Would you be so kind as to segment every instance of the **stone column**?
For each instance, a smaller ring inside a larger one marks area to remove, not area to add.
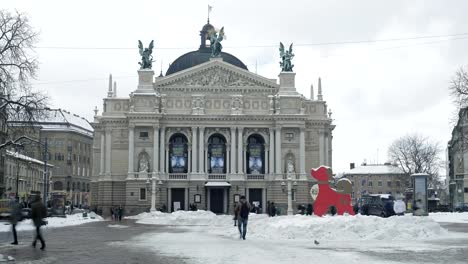
[[[170,167],[169,162],[170,159],[169,154],[169,145],[168,143],[164,145],[166,146],[165,150],[166,152],[165,157],[166,155],[165,164],[165,168],[167,173],[169,173],[170,169],[169,171],[169,165]]]
[[[192,165],[191,172],[194,173],[198,172],[197,171],[197,129],[196,127],[192,127],[192,152],[191,150],[192,157],[192,161],[191,159]]]
[[[276,167],[275,168],[275,172],[276,174],[280,174],[282,173],[282,169],[281,152],[281,127],[276,127],[275,130],[275,146],[276,150],[275,157],[275,163]]]
[[[134,167],[134,131],[135,127],[131,124],[129,127],[129,131],[128,135],[129,137],[128,156],[128,171],[130,177],[130,174],[135,172]],[[133,176],[132,174],[131,176]]]
[[[240,174],[244,173],[243,172],[243,134],[243,129],[242,127],[238,127],[238,156],[237,163],[238,161],[237,168],[237,172]]]
[[[229,164],[230,158],[230,147],[228,146],[226,146],[226,156],[227,156],[225,161],[226,169],[226,173],[227,175],[230,171],[230,162]]]
[[[190,144],[188,147],[188,173],[192,173],[192,161],[191,157],[192,155],[192,147]]]
[[[275,157],[274,148],[274,130],[275,129],[271,128],[269,130],[269,158],[269,173],[272,174],[274,173],[274,155]]]
[[[305,139],[304,130],[306,129],[301,127],[300,130],[300,135],[299,137],[300,141],[299,145],[300,151],[299,160],[300,168],[300,172],[301,174],[305,174]]]
[[[101,141],[100,158],[100,174],[104,174],[105,172],[105,135],[103,130],[101,133]]]
[[[230,140],[231,138],[231,145],[230,152],[231,150],[230,157],[230,164],[231,162],[230,172],[231,174],[235,174],[236,172],[236,153],[235,155],[236,147],[236,140],[235,136],[236,134],[235,127],[231,127],[231,135]]]
[[[325,160],[324,151],[325,151],[324,132],[320,130],[319,131],[318,133],[319,137],[319,159],[320,163],[319,166],[324,165],[325,165]]]
[[[151,206],[150,211],[152,212],[156,211],[155,205],[156,203],[156,180],[153,175],[152,181],[152,185],[151,202]]]
[[[159,172],[159,128],[158,126],[154,126],[153,146],[153,172],[155,173]],[[155,175],[152,176],[155,177]]]
[[[159,142],[160,146],[160,171],[161,173],[165,173],[166,172],[165,163],[165,127],[161,127],[161,133]]]
[[[269,164],[269,151],[268,147],[269,148],[268,144],[266,144],[264,145],[265,153],[265,161],[264,174],[268,174]]]
[[[198,157],[199,163],[199,168],[198,168],[200,173],[204,173],[205,172],[204,167],[204,144],[205,146],[204,137],[204,127],[199,127],[199,138],[198,142],[199,146],[199,153]]]
[[[105,171],[106,175],[110,176],[111,174],[111,146],[112,142],[111,137],[112,130],[110,129],[106,129],[106,151],[106,158],[105,165],[106,169]]]
[[[324,133],[324,137],[325,147],[324,149],[325,163],[326,166],[330,166],[329,161],[329,137],[328,133]]]

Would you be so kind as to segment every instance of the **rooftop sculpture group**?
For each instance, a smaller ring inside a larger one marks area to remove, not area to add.
[[[284,44],[280,42],[280,49],[279,47],[280,54],[280,58],[283,60],[280,62],[280,66],[283,72],[292,72],[293,70],[294,65],[292,63],[292,58],[294,57],[294,53],[293,55],[292,50],[293,44],[290,45],[289,50],[285,50]]]
[[[221,42],[224,38],[224,27],[222,27],[218,34],[214,29],[211,33],[210,31],[210,45],[212,49],[212,57],[218,57],[220,54],[222,49],[222,45]]]
[[[149,45],[149,47],[144,49],[141,40],[139,40],[138,43],[139,53],[141,57],[141,62],[139,62],[140,67],[141,65],[140,69],[151,69],[152,67],[153,58],[152,54],[152,50],[154,46],[154,40],[151,41]]]

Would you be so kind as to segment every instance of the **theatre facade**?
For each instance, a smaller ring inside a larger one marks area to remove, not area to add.
[[[208,33],[214,27],[208,23],[200,31],[201,43],[199,49],[181,56],[172,63],[164,76],[156,77],[152,69],[140,69],[138,73],[139,79],[135,90],[127,97],[118,97],[115,85],[109,80],[108,96],[104,99],[103,112],[94,118],[93,169],[91,184],[92,207],[108,216],[111,207],[122,205],[127,215],[165,207],[168,211],[189,210],[189,204],[195,204],[198,209],[210,210],[215,213],[232,213],[234,204],[242,195],[265,210],[268,201],[273,201],[281,209],[282,215],[286,213],[288,180],[291,185],[293,208],[297,211],[297,205],[311,203],[310,189],[314,182],[310,174],[310,168],[322,165],[332,166],[332,132],[334,126],[323,97],[319,79],[317,96],[306,98],[295,90],[295,73],[279,71],[278,79],[271,79],[250,72],[244,63],[229,53],[222,52],[213,58],[208,42]]]

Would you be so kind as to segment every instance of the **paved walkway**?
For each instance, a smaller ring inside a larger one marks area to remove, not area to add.
[[[112,242],[125,241],[133,236],[142,234],[149,231],[154,232],[161,230],[168,231],[165,227],[142,225],[135,224],[133,220],[124,220],[116,227],[108,227],[111,225],[116,224],[109,221],[91,223],[77,226],[73,226],[62,228],[49,229],[43,232],[47,245],[45,252],[39,249],[40,245],[39,241],[36,249],[32,248],[31,244],[33,237],[33,231],[19,232],[19,237],[20,245],[14,246],[9,244],[13,241],[11,232],[7,233],[0,233],[0,254],[13,256],[18,263],[32,263],[36,264],[57,263],[81,264],[84,263],[109,263],[114,264],[153,263],[170,264],[185,263],[180,259],[158,255],[153,251],[147,251],[143,249],[133,249],[130,253],[128,248],[124,248],[116,246],[108,246]],[[129,226],[124,229],[123,226]]]

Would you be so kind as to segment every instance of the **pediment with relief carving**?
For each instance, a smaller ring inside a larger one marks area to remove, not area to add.
[[[276,84],[270,80],[246,71],[247,72],[237,72],[229,67],[235,67],[233,66],[226,66],[224,62],[210,62],[215,65],[207,65],[208,67],[193,69],[183,73],[174,75],[170,75],[159,81],[157,81],[156,86],[161,87],[201,87],[205,86],[218,87],[260,87],[277,88]]]

